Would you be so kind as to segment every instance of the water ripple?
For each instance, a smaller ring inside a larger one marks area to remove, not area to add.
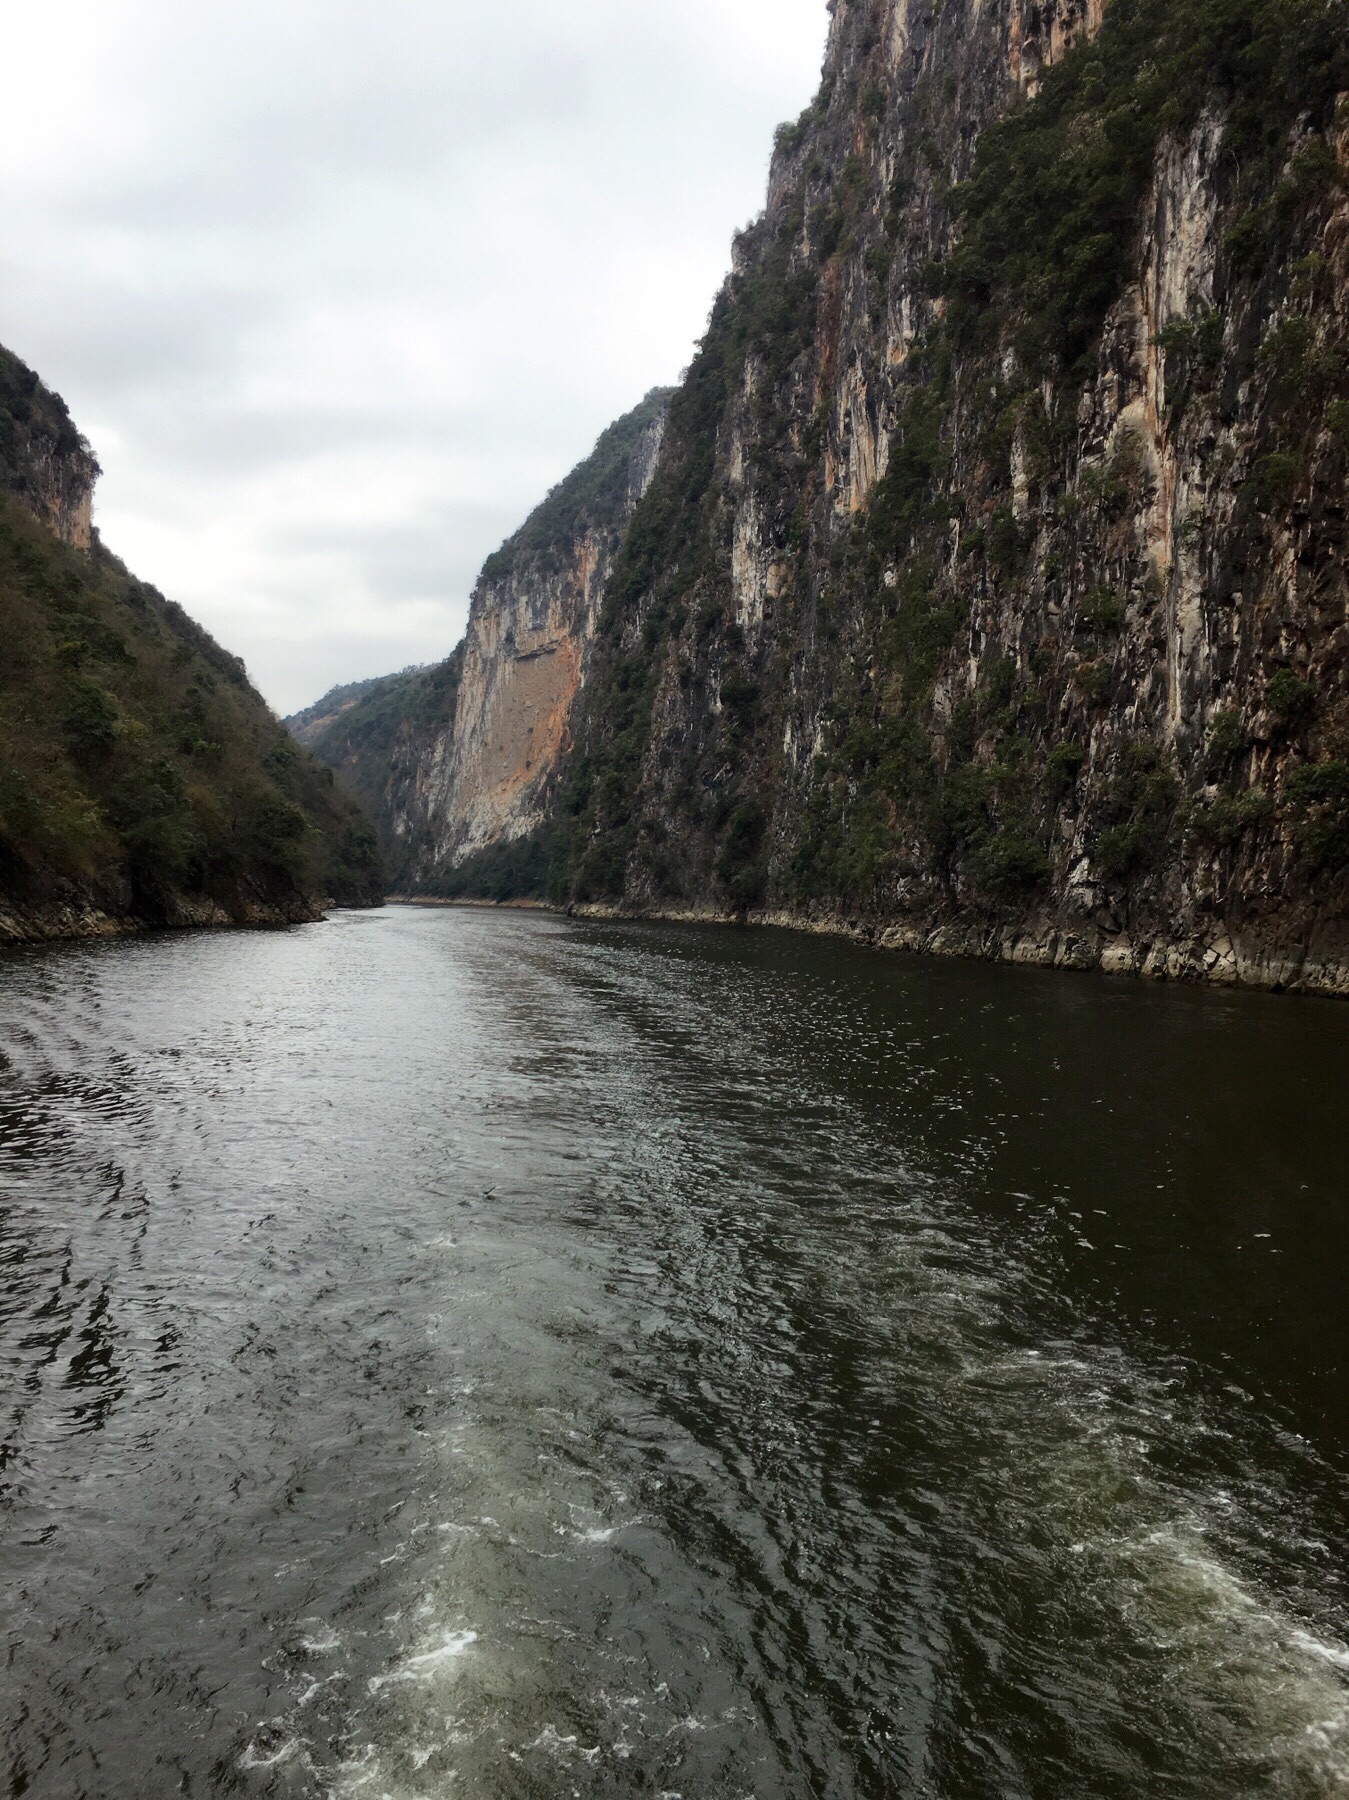
[[[1334,1134],[1349,1056],[1343,1010],[888,960],[784,937],[396,911],[274,936],[205,936],[17,955],[0,963],[0,1490],[8,1693],[2,1706],[8,1791],[117,1800],[161,1792],[287,1796],[623,1796],[976,1800],[1349,1794],[1349,1617],[1343,1589],[1347,1450],[1334,1410],[1344,1333],[1333,1259],[1346,1248]]]

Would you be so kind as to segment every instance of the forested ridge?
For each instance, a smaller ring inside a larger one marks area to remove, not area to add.
[[[98,924],[269,921],[316,916],[327,900],[364,905],[382,897],[383,879],[373,833],[364,813],[321,765],[297,746],[250,684],[242,662],[222,649],[174,603],[132,576],[98,540],[66,542],[43,516],[54,484],[92,482],[96,467],[60,401],[8,354],[2,363],[7,402],[0,424],[7,497],[0,497],[0,931],[6,936],[57,935]],[[65,535],[84,538],[78,522]]]

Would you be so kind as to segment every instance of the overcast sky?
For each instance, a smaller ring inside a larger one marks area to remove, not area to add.
[[[104,465],[96,516],[108,545],[242,654],[269,700],[289,711],[342,681],[444,656],[460,636],[477,567],[614,418],[686,365],[728,263],[730,233],[762,208],[772,128],[807,104],[817,83],[827,21],[822,0],[44,0],[6,16],[8,81],[0,122],[0,338],[64,395]]]

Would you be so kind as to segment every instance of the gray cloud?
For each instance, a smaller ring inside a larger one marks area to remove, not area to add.
[[[468,0],[148,0],[48,0],[8,26],[14,82],[0,128],[0,337],[64,393],[106,467],[97,517],[110,544],[244,656],[270,699],[287,710],[330,684],[446,653],[459,633],[479,564],[618,413],[685,365],[728,261],[730,233],[761,206],[772,126],[810,99],[826,28],[825,0],[500,0],[489,9]]]

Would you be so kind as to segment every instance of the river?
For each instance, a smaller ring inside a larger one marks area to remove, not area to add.
[[[889,956],[793,935],[398,908],[278,934],[194,934],[6,953],[0,960],[0,1687],[4,1793],[44,1800],[156,1800],[167,1795],[489,1800],[636,1795],[697,1800],[1228,1800],[1349,1795],[1348,1006]]]

